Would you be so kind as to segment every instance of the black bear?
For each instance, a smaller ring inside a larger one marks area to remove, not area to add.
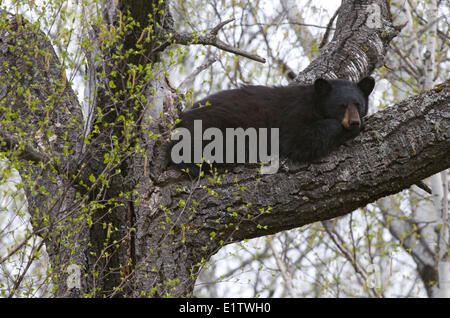
[[[222,91],[207,97],[195,103],[191,109],[180,114],[181,122],[175,127],[184,128],[191,134],[187,137],[183,135],[183,139],[195,136],[192,142],[186,147],[182,148],[183,160],[174,160],[174,156],[181,150],[175,147],[178,141],[172,140],[169,148],[171,160],[181,168],[189,168],[191,176],[197,176],[199,172],[199,165],[194,164],[200,161],[209,140],[213,140],[210,133],[206,136],[207,131],[226,133],[230,129],[267,128],[269,132],[265,140],[269,140],[273,128],[278,128],[279,145],[279,156],[288,158],[297,162],[310,162],[325,156],[349,139],[356,137],[364,127],[364,118],[367,114],[368,108],[368,97],[374,88],[375,80],[371,77],[366,77],[356,84],[350,81],[337,79],[329,80],[319,78],[311,85],[294,85],[283,87],[245,86],[235,89]],[[232,162],[226,153],[231,151],[225,147],[224,139],[220,139],[223,149],[218,146],[212,151],[212,155],[222,155],[223,160],[216,156],[212,161],[218,164]],[[255,151],[260,144],[252,148],[247,144],[245,150],[245,159],[249,160],[249,149]],[[195,147],[201,148],[200,156],[194,157]],[[236,160],[236,153],[230,158]]]

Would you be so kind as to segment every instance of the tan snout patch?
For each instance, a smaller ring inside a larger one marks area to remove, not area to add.
[[[356,123],[357,121],[358,129],[361,125],[361,123],[359,114],[358,110],[356,106],[352,104],[349,104],[346,109],[343,120],[341,122],[342,126],[347,129],[351,129],[352,123]]]

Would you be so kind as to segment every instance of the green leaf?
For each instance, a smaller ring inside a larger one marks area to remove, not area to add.
[[[109,87],[113,89],[117,87],[116,86],[112,80],[110,80],[109,83]]]

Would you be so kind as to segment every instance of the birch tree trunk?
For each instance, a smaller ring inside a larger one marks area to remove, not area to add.
[[[430,177],[433,200],[433,214],[435,218],[432,223],[436,233],[438,233],[436,243],[438,282],[437,291],[432,295],[440,297],[450,297],[450,256],[450,247],[448,215],[449,211],[448,208],[448,184],[444,183],[447,179],[447,171],[445,170]],[[426,12],[426,19],[432,26],[428,28],[427,37],[427,44],[426,51],[424,55],[424,67],[425,71],[424,78],[424,90],[429,89],[433,86],[434,78],[437,71],[435,54],[436,48],[437,28],[437,24],[432,22],[437,19],[437,4],[436,0],[430,0]],[[444,189],[447,191],[444,196]]]

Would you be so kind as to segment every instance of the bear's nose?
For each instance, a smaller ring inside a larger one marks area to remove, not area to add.
[[[351,128],[359,128],[360,126],[360,121],[358,120],[354,120],[354,119],[349,122],[351,123],[349,123]]]

